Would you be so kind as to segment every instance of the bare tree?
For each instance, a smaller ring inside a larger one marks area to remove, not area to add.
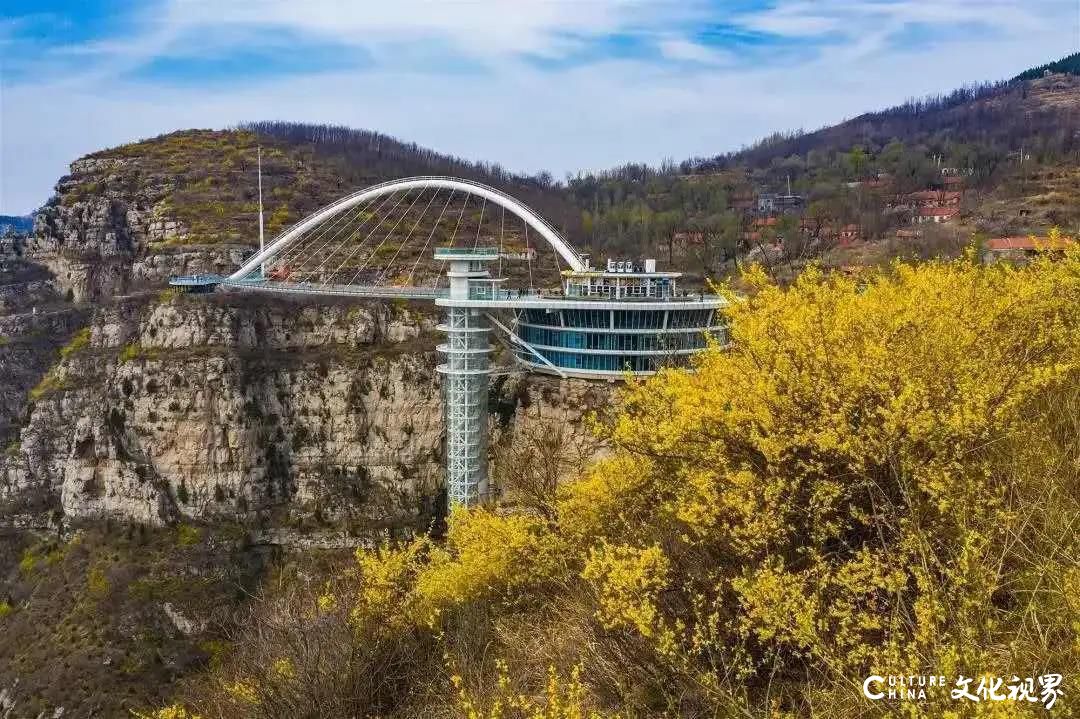
[[[534,418],[506,439],[496,450],[494,460],[494,479],[505,500],[553,521],[556,517],[555,502],[559,485],[578,476],[600,449],[600,441],[583,427],[576,427],[564,421]]]

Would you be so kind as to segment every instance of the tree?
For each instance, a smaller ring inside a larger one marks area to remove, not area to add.
[[[869,160],[867,153],[861,146],[856,146],[850,150],[847,156],[847,161],[849,165],[852,179],[859,180],[863,178],[865,169]]]
[[[695,219],[689,225],[692,231],[700,233],[702,240],[699,258],[703,267],[712,275],[720,276],[722,263],[736,256],[742,230],[741,218],[731,211]]]
[[[493,478],[502,495],[504,501],[550,520],[555,519],[557,494],[561,483],[579,475],[598,448],[598,442],[592,434],[580,428],[576,430],[565,422],[536,417],[527,419],[522,429],[506,439],[496,450],[492,465],[494,469]]]

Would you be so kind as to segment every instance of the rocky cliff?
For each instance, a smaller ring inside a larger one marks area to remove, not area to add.
[[[439,376],[434,372],[436,339],[434,307],[393,303],[332,303],[259,298],[235,292],[196,297],[163,290],[170,274],[225,271],[237,265],[252,249],[221,236],[198,238],[175,206],[177,187],[191,180],[148,169],[137,155],[117,157],[92,157],[74,162],[53,199],[36,217],[34,234],[21,247],[7,247],[8,278],[0,288],[2,342],[0,368],[10,380],[0,395],[0,427],[8,439],[0,464],[0,502],[16,515],[51,510],[54,517],[115,517],[155,524],[215,515],[281,517],[297,522],[331,523],[362,533],[365,528],[423,524],[438,510],[441,494],[442,421]],[[579,425],[582,415],[608,388],[535,377],[512,377],[493,386],[493,444],[512,435],[532,417]]]

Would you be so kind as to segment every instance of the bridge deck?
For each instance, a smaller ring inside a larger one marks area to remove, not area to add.
[[[427,299],[432,300],[449,296],[449,292],[446,288],[404,287],[293,283],[264,280],[231,280],[223,278],[218,284],[225,287],[253,291],[295,294],[315,296],[344,296],[379,299]]]
[[[626,298],[614,299],[569,297],[559,294],[536,291],[500,290],[476,292],[467,299],[450,299],[448,288],[404,287],[295,283],[256,279],[231,280],[225,277],[204,275],[190,277],[176,277],[169,281],[174,286],[198,289],[210,289],[218,286],[247,291],[305,295],[310,296],[338,296],[374,299],[413,299],[438,301],[437,304],[482,308],[542,308],[559,307],[589,309],[653,309],[687,307],[697,304],[704,304],[710,307],[721,306],[727,302],[717,295],[690,294],[661,299],[653,298]]]

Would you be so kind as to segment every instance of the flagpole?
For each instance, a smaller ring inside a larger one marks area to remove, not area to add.
[[[262,184],[261,165],[261,145],[258,148],[258,218],[259,232],[260,254],[264,251],[264,229],[263,206]],[[260,277],[265,279],[265,264],[260,264]]]

